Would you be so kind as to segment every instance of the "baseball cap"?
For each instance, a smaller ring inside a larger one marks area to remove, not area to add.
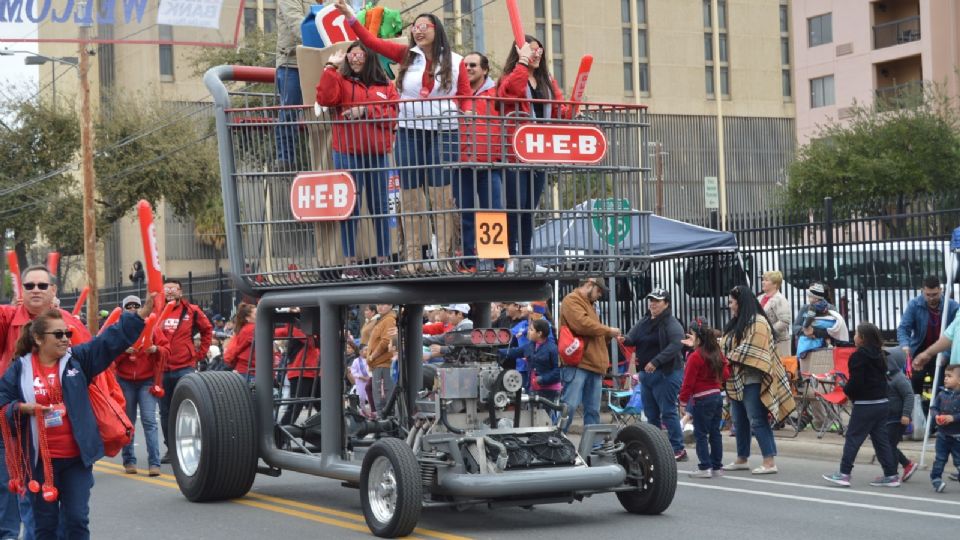
[[[425,312],[436,311],[441,309],[441,305],[427,305],[423,308]]]
[[[448,311],[458,311],[464,314],[464,315],[468,315],[470,311],[470,306],[467,304],[450,304],[445,306],[444,305],[444,309]]]
[[[121,303],[121,308],[122,306],[125,310],[127,305],[132,304],[143,305],[139,297],[135,295],[129,295],[124,297]]]
[[[826,297],[826,293],[824,285],[821,283],[812,283],[809,287],[807,291],[808,295],[821,299]]]
[[[654,299],[670,303],[670,293],[666,289],[660,288],[655,288],[645,297],[648,299]]]
[[[542,314],[546,314],[547,307],[545,302],[541,302],[531,302],[532,311],[536,313]]]

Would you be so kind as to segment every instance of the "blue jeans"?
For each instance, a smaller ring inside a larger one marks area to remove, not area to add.
[[[299,111],[294,109],[281,109],[278,119],[281,124],[277,126],[275,133],[276,140],[277,160],[291,164],[295,164],[298,144],[298,127],[296,123],[300,117]],[[286,106],[294,106],[304,104],[300,84],[299,70],[295,67],[282,66],[276,69],[276,84],[280,101],[279,105]]]
[[[561,378],[563,385],[560,401],[567,405],[568,418],[563,427],[564,432],[568,431],[577,408],[582,404],[584,417],[584,425],[598,424],[602,382],[602,375],[574,367],[561,367]]]
[[[18,537],[20,531],[21,515],[18,505],[18,495],[10,492],[7,488],[9,481],[9,475],[5,461],[5,454],[3,451],[2,441],[0,441],[0,538],[5,539]]]
[[[143,427],[148,457],[148,466],[160,467],[160,454],[158,437],[157,414],[157,398],[149,391],[153,384],[153,380],[134,381],[116,377],[123,392],[126,402],[126,413],[132,424],[136,422],[138,406],[139,406],[140,420]],[[137,461],[134,450],[134,439],[122,449],[123,463],[136,465]]]
[[[356,233],[363,193],[366,190],[367,209],[372,219],[374,223],[378,257],[386,257],[390,255],[390,237],[388,217],[388,187],[387,156],[370,154],[360,155],[347,154],[333,151],[333,163],[335,168],[350,171],[355,181],[358,201],[353,210],[353,218],[341,222],[341,240],[345,257],[354,257],[356,253]]]
[[[512,254],[529,255],[531,251],[534,219],[533,212],[538,206],[546,184],[546,175],[541,172],[511,170],[506,172],[505,183],[506,191],[505,206],[506,210],[517,210],[508,214],[508,239]]]
[[[944,469],[949,457],[952,456],[954,466],[960,469],[960,439],[954,436],[946,436],[938,433],[936,437],[936,456],[932,466],[930,476],[932,481],[934,480],[941,479]]]
[[[85,466],[80,457],[61,459],[57,458],[52,460],[54,472],[54,484],[59,492],[59,499],[52,504],[43,500],[42,493],[29,494],[32,503],[36,524],[35,531],[37,538],[44,539],[58,538],[58,526],[62,520],[63,535],[70,540],[82,540],[89,539],[89,500],[94,481],[92,466]],[[35,477],[42,482],[43,474],[42,465],[38,465],[35,469]]]
[[[692,399],[687,409],[693,417],[694,431],[696,442],[696,451],[699,463],[698,468],[702,470],[713,469],[721,469],[723,465],[722,461],[723,451],[720,428],[723,412],[723,393],[719,393]]]
[[[761,453],[764,458],[776,456],[776,447],[773,433],[768,420],[768,412],[760,398],[760,383],[744,385],[743,392],[743,401],[730,400],[731,412],[736,432],[737,457],[744,459],[750,457],[751,433],[756,437]]]
[[[165,392],[164,396],[160,401],[160,409],[161,429],[163,436],[164,444],[169,452],[171,446],[168,441],[169,413],[173,395],[176,387],[180,379],[191,373],[195,372],[194,367],[186,367],[163,373],[163,387]]]
[[[435,187],[450,185],[459,174],[459,132],[455,130],[431,130],[400,128],[397,132],[394,150],[395,161],[400,176],[402,189],[411,189],[426,186]]]
[[[674,452],[683,451],[683,434],[680,422],[678,406],[678,397],[684,373],[679,369],[674,369],[671,373],[667,374],[660,369],[652,373],[642,372],[639,378],[642,386],[641,396],[644,413],[650,423],[658,428],[662,425],[666,427],[669,439]]]
[[[502,187],[501,172],[497,170],[478,169],[473,171],[461,171],[460,176],[460,181],[453,184],[453,194],[458,207],[463,210],[461,214],[462,227],[463,253],[464,257],[472,257],[476,255],[475,223],[475,214],[477,210],[503,210],[501,195]],[[475,265],[475,261],[468,260],[464,263],[469,267]]]

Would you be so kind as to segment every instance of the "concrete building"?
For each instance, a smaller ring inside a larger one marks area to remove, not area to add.
[[[795,93],[797,97],[797,140],[802,145],[815,137],[818,125],[831,120],[842,120],[850,115],[850,107],[856,104],[886,108],[903,106],[922,98],[924,87],[935,83],[952,96],[960,94],[955,71],[960,53],[957,34],[960,29],[960,8],[955,1],[925,0],[792,0],[792,33],[796,37],[794,47]]]
[[[790,39],[800,26],[790,19],[789,0],[719,0],[719,61],[715,66],[710,0],[525,0],[519,3],[526,30],[544,41],[549,67],[566,92],[576,74],[581,55],[589,53],[595,57],[586,97],[594,102],[648,104],[652,123],[648,160],[660,159],[663,173],[659,186],[656,178],[647,179],[643,207],[670,217],[705,222],[704,177],[718,175],[715,70],[719,72],[724,124],[728,208],[731,215],[771,204],[794,149],[794,93]],[[207,101],[209,96],[190,64],[197,50],[183,45],[98,45],[93,86],[103,104],[108,106],[111,91],[156,93],[164,100],[181,104]],[[444,20],[459,48],[485,51],[495,66],[503,64],[513,40],[505,4],[497,0],[384,0],[379,5],[403,11],[406,19],[423,12],[434,12]],[[161,256],[164,269],[172,275],[215,272],[212,250],[195,242],[191,223],[174,220],[161,206]],[[136,228],[119,223],[106,243],[105,284],[124,279],[133,261],[141,258]],[[154,39],[191,39],[191,28],[158,26],[145,18],[141,25],[100,25],[96,29],[98,36],[122,38],[132,35]],[[247,0],[242,28],[275,29],[276,0]],[[42,44],[41,54],[76,56],[75,45]],[[63,96],[71,94],[69,81],[58,79],[58,90]],[[49,82],[49,72],[42,70],[41,87]],[[52,27],[40,27],[41,37],[49,37]]]

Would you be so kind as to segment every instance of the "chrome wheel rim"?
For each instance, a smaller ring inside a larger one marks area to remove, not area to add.
[[[375,519],[381,523],[388,523],[395,514],[398,495],[398,489],[394,467],[388,458],[382,456],[375,459],[370,468],[368,479],[368,498],[370,509]]]
[[[192,477],[198,469],[201,456],[202,444],[202,430],[198,411],[193,401],[186,399],[181,402],[177,412],[176,427],[176,451],[180,470],[185,474]]]

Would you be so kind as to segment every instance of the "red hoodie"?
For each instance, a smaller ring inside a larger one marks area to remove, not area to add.
[[[225,364],[235,369],[238,374],[254,374],[256,364],[253,347],[255,324],[247,322],[228,342],[223,357]]]
[[[157,326],[161,329],[169,345],[170,350],[165,371],[172,371],[188,367],[195,367],[198,361],[205,358],[212,339],[212,325],[199,307],[182,300],[179,305],[175,307],[165,320],[159,322]],[[194,347],[193,338],[193,331],[194,323],[200,335],[200,344],[199,349]],[[164,305],[158,302],[157,307],[161,311]]]
[[[460,139],[461,143],[460,160],[464,162],[500,162],[504,159],[503,140],[504,125],[499,115],[499,102],[495,83],[489,79],[474,96],[479,99],[474,99],[464,110],[470,114],[460,117]]]
[[[688,356],[684,372],[684,376],[679,396],[680,403],[686,405],[690,399],[721,392],[722,385],[730,376],[729,362],[721,355],[723,366],[722,378],[718,379],[706,360],[700,353],[699,348]]]
[[[117,376],[129,381],[140,382],[152,379],[156,369],[164,360],[168,360],[170,352],[169,343],[158,325],[154,332],[154,344],[157,348],[157,352],[151,353],[140,351],[133,354],[123,353],[114,362]]]
[[[349,154],[388,154],[392,151],[398,106],[399,95],[395,87],[388,83],[366,86],[357,79],[345,77],[336,69],[328,66],[324,70],[316,89],[316,102],[321,105],[336,108],[334,113],[333,148],[338,152]],[[343,114],[348,108],[365,103],[366,113],[361,119],[345,119]],[[384,119],[384,121],[369,121],[369,119]]]
[[[294,328],[292,332],[292,337],[295,338],[305,339],[305,343],[296,356],[288,365],[287,378],[315,378],[319,373],[320,351],[318,346],[316,336],[311,336],[307,337],[299,328]],[[275,337],[290,337],[291,332],[285,327],[281,327],[276,329],[274,333]]]
[[[5,305],[0,307],[0,374],[5,373],[14,355],[17,341],[24,326],[34,318],[24,306]],[[65,323],[74,332],[71,341],[71,345],[78,345],[91,340],[91,335],[85,326],[69,312],[61,309],[61,314]]]
[[[500,98],[509,98],[501,104],[506,132],[504,139],[508,160],[512,162],[518,161],[512,150],[513,134],[520,125],[534,121],[532,117],[532,104],[527,94],[528,81],[530,73],[528,68],[518,63],[511,72],[503,75],[498,82],[496,95]],[[555,79],[551,77],[550,81],[553,94],[553,101],[543,102],[545,113],[549,118],[557,119],[565,116],[567,106],[562,103],[564,96]],[[511,121],[510,117],[517,117],[530,119],[525,121]]]

